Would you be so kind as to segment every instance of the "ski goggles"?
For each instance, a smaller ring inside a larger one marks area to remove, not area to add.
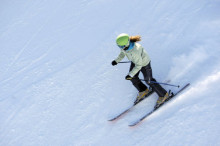
[[[129,40],[127,44],[122,46],[118,45],[118,46],[120,49],[124,49],[129,46]]]

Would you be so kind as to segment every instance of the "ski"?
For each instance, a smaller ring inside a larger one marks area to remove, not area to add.
[[[148,117],[156,111],[161,107],[163,106],[161,105],[163,105],[176,96],[182,91],[187,88],[190,84],[189,82],[188,84],[187,84],[180,89],[179,91],[174,94],[163,103],[159,105],[155,105],[154,109],[153,110],[142,117],[135,122],[129,125],[130,127],[134,126],[138,124],[142,121]]]
[[[109,121],[113,121],[117,119],[128,112],[129,111],[133,108],[139,103],[148,97],[152,94],[154,93],[154,92],[151,88],[149,92],[146,96],[145,94],[145,97],[138,101],[135,101],[133,105],[128,108],[113,118],[108,120]]]
[[[148,97],[156,91],[153,91],[152,88],[149,88],[150,91],[149,92],[146,96],[145,94],[145,97],[138,101],[135,101],[133,105],[128,108],[113,118],[108,120],[109,121],[113,121],[119,118],[123,115],[130,111],[131,110],[139,103]],[[164,83],[168,83],[172,81],[171,80],[168,80]]]

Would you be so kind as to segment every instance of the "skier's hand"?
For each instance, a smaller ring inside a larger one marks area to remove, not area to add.
[[[112,62],[112,66],[118,65],[117,64],[117,63],[114,59]]]
[[[132,77],[129,75],[128,75],[124,78],[127,80],[132,80]]]

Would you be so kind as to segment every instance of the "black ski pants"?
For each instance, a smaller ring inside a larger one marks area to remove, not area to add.
[[[157,82],[156,81],[153,77],[152,74],[152,70],[150,62],[147,66],[142,67],[140,71],[133,77],[131,81],[134,86],[136,87],[139,92],[145,91],[147,88],[148,87],[144,84],[142,82],[139,78],[139,76],[138,78],[140,72],[142,72],[144,77],[144,80],[146,80],[146,83],[157,93],[159,97],[164,97],[167,92],[160,84],[152,83],[147,82],[149,81],[153,81]],[[130,68],[130,72],[135,66],[135,65],[132,61]]]

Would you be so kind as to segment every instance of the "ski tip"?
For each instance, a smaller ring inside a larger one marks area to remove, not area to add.
[[[115,119],[109,119],[111,120],[107,120],[110,122],[115,121]]]
[[[110,122],[115,120],[117,118],[114,118],[107,120],[110,121]]]
[[[189,83],[188,83],[184,86],[182,87],[185,88],[189,86],[191,84]]]
[[[137,124],[129,124],[131,125],[127,125],[130,127],[133,127]]]
[[[142,121],[137,121],[133,123],[127,126],[132,127],[133,127],[137,125],[137,124],[141,122]]]
[[[183,88],[189,86],[191,84],[189,83],[188,83],[183,86],[178,85],[178,88],[183,87]]]

